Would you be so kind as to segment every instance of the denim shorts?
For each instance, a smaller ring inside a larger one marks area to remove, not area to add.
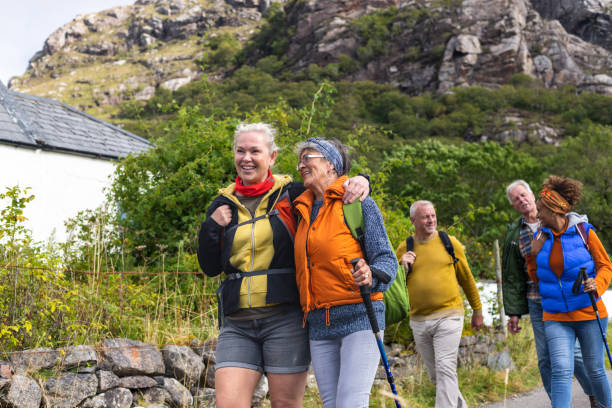
[[[273,374],[291,374],[307,371],[310,363],[310,355],[308,339],[308,329],[302,327],[302,312],[297,307],[262,319],[246,320],[234,320],[225,318],[218,339],[216,354],[216,369],[227,367],[240,367]]]

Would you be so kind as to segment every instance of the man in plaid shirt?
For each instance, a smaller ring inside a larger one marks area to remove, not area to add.
[[[528,183],[523,180],[517,180],[508,185],[506,191],[507,197],[513,208],[521,214],[509,227],[504,242],[502,265],[503,298],[505,311],[509,317],[508,328],[513,335],[522,330],[518,322],[522,314],[529,314],[532,324],[538,360],[538,365],[544,387],[550,399],[551,385],[551,366],[542,317],[541,299],[537,282],[533,282],[528,276],[526,259],[530,256],[532,239],[539,226],[534,195]],[[574,373],[585,393],[589,397],[592,407],[597,407],[588,376],[582,360],[581,350],[577,341],[575,349]]]

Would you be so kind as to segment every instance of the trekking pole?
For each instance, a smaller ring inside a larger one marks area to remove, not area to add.
[[[370,295],[371,291],[371,287],[368,285],[360,286],[360,292],[369,320],[372,329],[374,333],[379,351],[383,362],[388,382],[394,395],[398,395],[395,385],[393,376],[391,372],[389,364],[384,347],[377,320],[374,312]],[[385,274],[376,274],[377,278],[384,283],[388,283],[390,281],[390,277]],[[350,261],[354,269],[360,258],[356,258]],[[394,398],[396,408],[402,408],[398,400]]]
[[[592,306],[593,307],[600,330],[603,342],[606,349],[608,358],[611,365],[612,365],[612,358],[608,344],[606,338],[605,332],[601,323],[601,320],[598,311],[595,298],[592,292],[585,292],[589,295]],[[581,267],[579,273],[578,277],[572,289],[573,294],[579,293],[581,281],[582,282],[589,278],[586,271],[586,267]]]

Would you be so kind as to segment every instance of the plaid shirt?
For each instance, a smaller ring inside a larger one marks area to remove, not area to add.
[[[531,252],[531,242],[534,234],[523,218],[522,222],[519,235],[519,249],[521,254],[525,259]],[[528,276],[527,279],[527,298],[531,300],[541,301],[541,296],[540,296],[537,283],[533,282]],[[527,276],[527,263],[525,263],[525,269],[524,271]]]

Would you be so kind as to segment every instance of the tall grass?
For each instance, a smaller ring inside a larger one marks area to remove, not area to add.
[[[170,344],[186,344],[194,340],[204,340],[217,335],[216,318],[217,310],[215,294],[219,279],[203,277],[198,271],[197,261],[194,255],[179,252],[168,264],[162,249],[160,259],[153,268],[144,266],[126,271],[123,252],[110,246],[105,235],[107,220],[99,214],[93,217],[86,236],[81,236],[78,250],[66,245],[34,243],[24,225],[23,209],[33,197],[16,186],[0,195],[9,204],[0,212],[0,358],[13,351],[41,347],[56,348],[79,344],[95,344],[108,337],[127,337],[159,345]]]

